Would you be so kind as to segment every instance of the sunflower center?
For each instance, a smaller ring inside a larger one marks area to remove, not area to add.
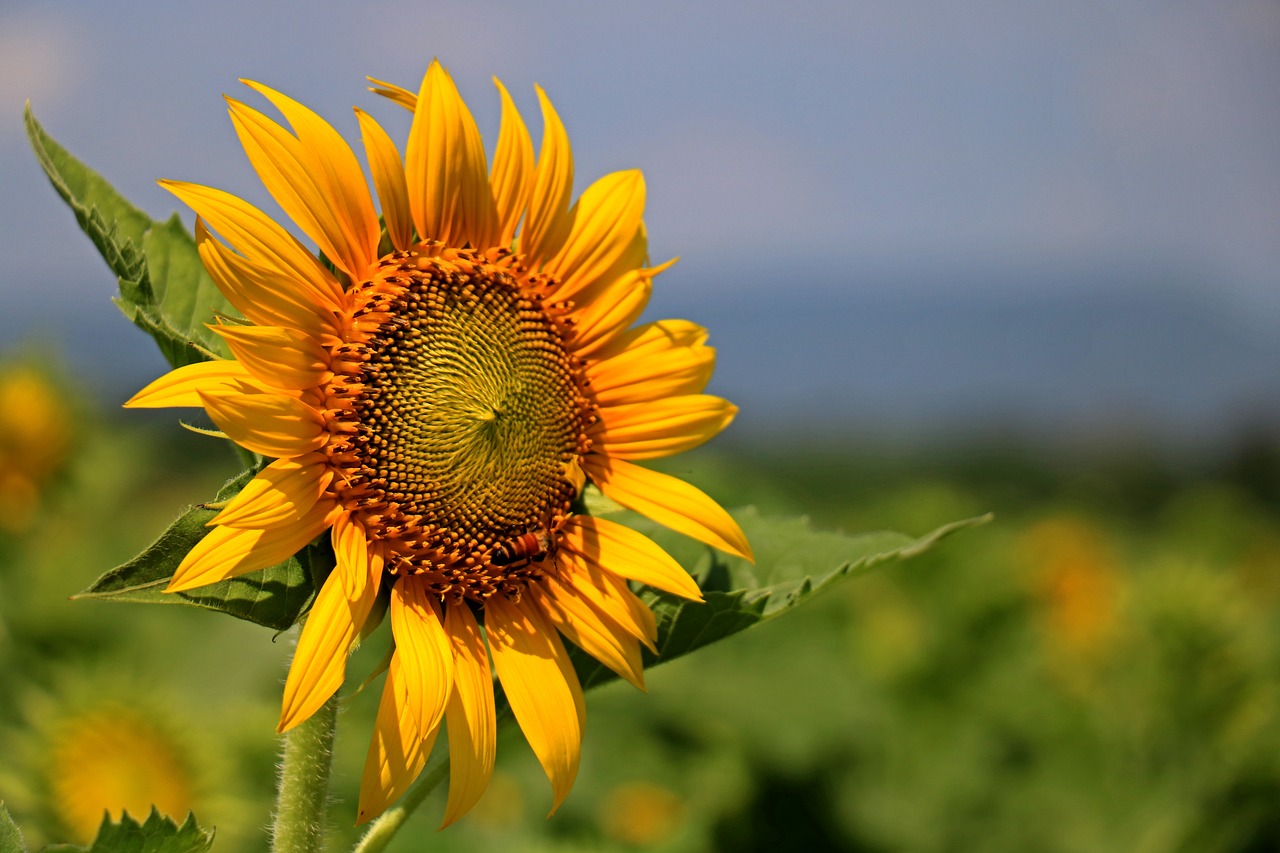
[[[350,410],[351,435],[342,448],[355,458],[352,500],[362,508],[365,527],[408,548],[399,568],[419,572],[464,565],[510,562],[508,544],[531,531],[551,531],[567,512],[576,487],[566,473],[576,456],[585,452],[590,406],[578,385],[578,368],[564,348],[561,328],[515,264],[501,264],[465,251],[401,252],[384,258],[377,273],[353,292],[358,307],[353,324],[363,346],[343,345],[342,359],[358,354],[358,393]]]

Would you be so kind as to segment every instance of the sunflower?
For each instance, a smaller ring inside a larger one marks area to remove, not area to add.
[[[20,534],[29,530],[39,515],[38,510],[56,476],[66,466],[72,445],[74,418],[65,396],[49,373],[30,364],[11,360],[0,364],[0,533]]]
[[[234,850],[254,828],[249,805],[240,794],[246,781],[227,752],[210,749],[210,725],[217,726],[180,698],[160,692],[119,665],[58,666],[41,674],[52,683],[38,685],[8,673],[4,686],[13,711],[0,724],[0,789],[5,792],[5,804],[26,833],[32,850],[59,840],[88,845],[96,837],[106,814],[116,823],[126,813],[142,822],[153,808],[180,823],[192,809],[219,826],[218,840]]]
[[[52,803],[66,828],[78,842],[88,843],[96,836],[104,811],[112,814],[116,821],[125,811],[142,820],[153,807],[179,821],[193,808],[196,773],[178,739],[162,723],[138,707],[106,702],[99,707],[86,709],[63,719],[51,739],[48,772]]]
[[[180,367],[141,390],[127,406],[201,406],[226,437],[272,461],[224,506],[173,576],[169,591],[191,589],[279,563],[328,530],[337,560],[304,623],[284,690],[281,732],[311,716],[343,683],[346,659],[381,593],[387,593],[394,646],[362,781],[358,820],[370,820],[398,798],[421,770],[443,724],[447,730],[452,773],[444,825],[463,815],[485,791],[495,760],[493,667],[517,721],[551,782],[556,811],[577,774],[584,717],[582,691],[560,634],[642,689],[641,644],[654,649],[655,619],[627,581],[699,601],[699,587],[671,557],[638,531],[583,512],[582,491],[588,481],[616,503],[726,552],[750,558],[749,544],[727,512],[685,482],[634,463],[696,447],[728,425],[737,408],[703,392],[715,364],[702,327],[680,320],[634,325],[663,266],[647,267],[643,177],[632,169],[596,180],[572,205],[573,161],[564,125],[539,87],[544,133],[537,161],[526,126],[501,82],[502,120],[491,170],[473,118],[448,73],[433,60],[417,93],[375,80],[373,89],[414,113],[404,156],[374,118],[356,109],[381,220],[357,157],[334,129],[310,109],[261,84],[244,81],[279,109],[289,128],[228,97],[230,117],[252,164],[274,199],[319,251],[317,256],[260,210],[226,192],[190,183],[160,182],[195,211],[198,251],[215,284],[245,319],[213,325],[233,356]]]

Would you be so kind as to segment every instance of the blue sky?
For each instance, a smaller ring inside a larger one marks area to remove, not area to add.
[[[29,326],[58,334],[79,323],[121,324],[108,302],[111,279],[41,176],[23,138],[19,112],[28,97],[48,130],[148,211],[161,216],[177,206],[153,181],[166,176],[220,186],[272,209],[236,143],[219,95],[249,96],[237,77],[260,79],[314,107],[354,140],[353,104],[396,122],[398,111],[363,90],[366,73],[414,86],[433,55],[449,67],[490,140],[496,129],[499,104],[489,77],[502,78],[536,129],[535,81],[548,89],[571,133],[580,185],[614,168],[641,167],[649,186],[648,221],[655,260],[680,254],[682,264],[659,280],[657,304],[768,295],[820,305],[834,290],[891,288],[983,298],[985,290],[1073,287],[1069,276],[982,276],[982,270],[1116,267],[1173,270],[1187,286],[1245,319],[1275,315],[1280,248],[1280,6],[1270,0],[1225,0],[1213,4],[1128,0],[1050,4],[924,0],[854,3],[690,2],[317,2],[293,5],[234,1],[215,4],[51,2],[0,5],[0,132],[0,257],[0,331],[11,337]],[[799,365],[806,358],[802,342],[788,348]]]

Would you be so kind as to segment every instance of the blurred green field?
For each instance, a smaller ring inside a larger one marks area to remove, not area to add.
[[[809,514],[820,527],[856,531],[890,528],[917,535],[949,521],[994,511],[994,523],[957,534],[923,556],[845,583],[794,613],[649,673],[648,696],[618,682],[590,694],[582,773],[565,807],[549,821],[550,787],[519,736],[502,739],[493,787],[471,816],[437,836],[444,791],[435,793],[392,846],[392,850],[663,851],[1260,851],[1280,849],[1280,467],[1264,443],[1201,460],[1169,460],[1130,448],[1075,454],[979,445],[914,452],[776,442],[753,446],[721,444],[666,465],[730,506],[754,504],[767,513]],[[214,850],[265,850],[277,747],[274,731],[290,638],[204,611],[67,599],[150,542],[182,505],[206,499],[237,469],[223,444],[178,429],[173,412],[151,417],[101,410],[54,380],[43,425],[17,436],[0,388],[0,517],[0,793],[33,844],[78,838],[101,810],[113,749],[133,758],[118,784],[186,805],[219,834]],[[358,783],[377,697],[372,689],[354,697],[341,713],[334,776],[334,850],[349,849]],[[353,657],[348,690],[376,665],[386,647],[381,632]]]

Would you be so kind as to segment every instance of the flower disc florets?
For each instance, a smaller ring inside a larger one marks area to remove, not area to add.
[[[425,244],[383,257],[374,275],[354,288],[350,339],[331,348],[335,375],[328,392],[333,434],[325,450],[339,474],[331,487],[339,501],[355,510],[371,541],[383,541],[391,571],[422,575],[433,592],[446,597],[484,599],[499,589],[518,597],[520,579],[537,568],[493,564],[494,550],[529,531],[554,531],[567,514],[579,487],[570,474],[590,446],[587,430],[595,415],[581,386],[581,363],[566,351],[567,322],[538,295],[544,282],[529,282],[515,255],[503,252],[496,262],[483,254]]]

